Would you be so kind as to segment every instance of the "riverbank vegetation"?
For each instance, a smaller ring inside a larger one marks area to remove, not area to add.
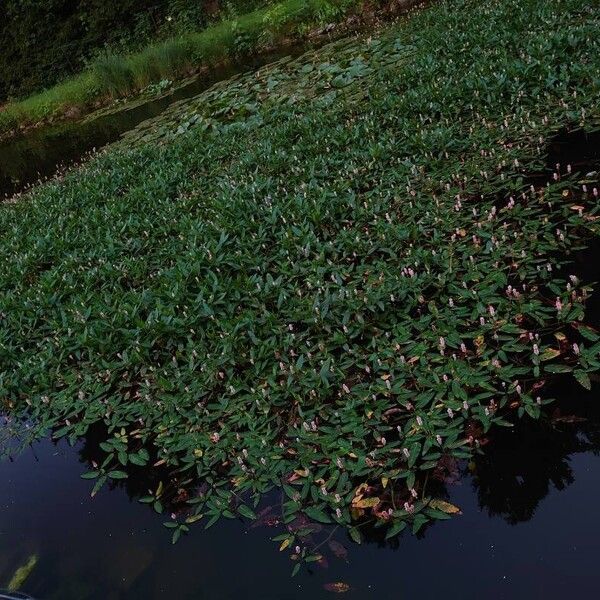
[[[0,210],[2,262],[0,266],[0,398],[13,418],[25,420],[33,436],[52,434],[75,441],[93,427],[104,430],[103,458],[88,476],[96,489],[150,463],[174,473],[143,499],[160,511],[181,494],[173,480],[197,482],[170,524],[176,538],[197,520],[209,527],[220,518],[254,517],[264,493],[280,488],[285,524],[301,517],[341,525],[359,542],[364,524],[385,528],[388,537],[455,513],[457,509],[432,493],[431,481],[479,449],[491,427],[509,426],[515,419],[539,419],[552,399],[547,389],[555,377],[568,377],[587,389],[600,365],[600,335],[586,323],[586,306],[593,288],[571,270],[572,257],[599,236],[598,170],[585,152],[552,159],[548,149],[558,133],[578,129],[585,140],[599,133],[600,47],[598,14],[587,0],[461,0],[437,3],[377,35],[339,43],[258,76],[234,79],[182,106],[127,143],[108,150],[79,169]],[[314,560],[291,525],[278,540],[298,560]]]
[[[261,2],[255,10],[241,14],[235,14],[208,25],[199,31],[187,31],[166,39],[148,42],[144,47],[128,53],[118,52],[111,47],[89,60],[84,70],[45,90],[18,101],[10,102],[0,109],[0,136],[16,129],[70,116],[79,116],[112,100],[125,97],[145,89],[151,84],[166,80],[173,81],[190,75],[202,68],[209,68],[226,61],[252,55],[282,43],[301,40],[312,28],[328,23],[340,21],[352,11],[361,12],[361,2],[357,0],[284,0],[280,2]],[[400,8],[415,3],[401,0],[395,4]]]
[[[23,0],[5,0],[0,6],[0,101],[10,98],[21,98],[57,84],[65,78],[80,72],[95,59],[107,52],[125,54],[141,50],[151,44],[192,32],[200,31],[216,21],[234,17],[268,5],[272,0],[229,0],[225,3],[218,0],[123,0],[119,2],[105,2],[97,0],[47,0],[43,2]]]

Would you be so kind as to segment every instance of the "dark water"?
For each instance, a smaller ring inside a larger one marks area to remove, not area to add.
[[[69,122],[33,130],[0,142],[0,198],[14,195],[31,185],[54,175],[57,171],[80,161],[90,152],[118,139],[123,133],[132,129],[145,120],[158,116],[172,103],[195,96],[217,82],[287,57],[297,56],[308,49],[308,45],[294,45],[244,60],[243,64],[233,63],[214,68],[209,72],[176,89],[169,95],[128,108],[84,122]]]
[[[600,406],[594,393],[584,396],[575,389],[546,423],[523,422],[515,431],[500,431],[485,454],[466,467],[460,481],[447,485],[450,500],[461,507],[464,515],[430,526],[419,540],[408,534],[386,545],[372,533],[360,547],[340,533],[333,537],[348,548],[347,562],[324,550],[329,564],[290,578],[292,562],[270,539],[282,530],[264,526],[253,528],[241,521],[223,522],[206,531],[198,526],[174,546],[162,522],[169,519],[136,502],[134,493],[125,487],[104,490],[90,500],[91,483],[78,477],[87,467],[90,451],[85,442],[77,448],[42,441],[11,462],[0,463],[0,585],[6,585],[15,569],[35,553],[39,560],[22,589],[42,600],[242,599],[283,600],[332,597],[323,584],[344,581],[352,587],[343,597],[388,599],[409,598],[562,598],[569,594],[595,597],[600,579],[596,563],[600,548],[600,511],[596,510],[600,491]],[[572,423],[571,410],[582,420]]]

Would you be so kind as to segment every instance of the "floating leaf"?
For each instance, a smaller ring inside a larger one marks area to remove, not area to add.
[[[551,360],[559,356],[560,356],[561,352],[559,349],[550,348],[546,348],[542,354],[540,355],[540,359],[543,361]]]
[[[252,520],[256,519],[256,515],[248,506],[244,505],[240,505],[238,508],[239,513],[243,516],[247,518]]]
[[[343,582],[336,582],[332,583],[327,583],[323,585],[325,590],[334,593],[344,593],[349,592],[351,588],[347,583]]]
[[[462,514],[460,508],[444,500],[440,499],[432,499],[429,503],[430,507],[441,511],[447,514]]]
[[[283,551],[291,544],[292,538],[288,537],[281,543],[279,550],[282,551]]]
[[[372,508],[376,506],[380,503],[380,499],[377,497],[372,497],[368,498],[363,498],[353,502],[353,506],[357,508],[364,508],[362,509]]]
[[[590,390],[591,390],[591,382],[589,376],[585,371],[577,370],[573,373],[576,379],[585,389]]]
[[[332,521],[330,517],[322,510],[316,507],[306,507],[303,512],[311,519],[318,522],[323,523],[331,523]]]

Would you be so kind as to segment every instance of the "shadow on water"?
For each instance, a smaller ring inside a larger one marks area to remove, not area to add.
[[[430,599],[440,594],[451,580],[463,598],[503,598],[500,577],[509,576],[516,598],[538,593],[541,576],[548,586],[545,598],[560,597],[567,585],[579,592],[592,592],[592,581],[586,583],[579,554],[569,571],[582,570],[575,586],[563,572],[576,546],[598,549],[595,532],[600,526],[600,518],[592,507],[600,490],[596,474],[600,462],[600,405],[596,402],[597,390],[583,394],[568,384],[554,390],[562,398],[545,419],[535,422],[525,418],[512,429],[496,429],[483,453],[468,464],[456,465],[458,478],[438,482],[436,493],[461,507],[463,515],[425,529],[418,539],[408,534],[386,541],[380,529],[365,530],[363,545],[353,544],[341,530],[332,532],[318,525],[306,543],[319,544],[323,559],[291,580],[292,561],[270,539],[282,532],[276,496],[256,524],[236,520],[224,522],[206,531],[200,525],[173,547],[162,523],[170,519],[137,502],[140,497],[155,489],[165,473],[153,468],[133,470],[129,479],[115,482],[90,501],[90,483],[78,477],[102,456],[93,433],[73,449],[62,443],[40,442],[11,463],[0,464],[0,585],[5,585],[17,568],[35,554],[40,560],[23,588],[40,600],[258,598],[270,600],[331,597],[324,585],[341,580],[352,587],[345,597],[396,599],[399,589]],[[441,581],[431,581],[423,591],[426,564],[434,564]],[[474,572],[478,572],[477,593],[468,591]],[[198,486],[182,485],[191,494]],[[178,511],[177,500],[168,509]],[[543,574],[535,570],[544,562]]]
[[[222,65],[192,79],[187,83],[160,97],[143,102],[132,101],[129,105],[125,104],[114,111],[81,121],[69,122],[31,130],[21,135],[0,141],[0,198],[9,197],[40,181],[44,180],[65,168],[83,160],[90,153],[116,140],[124,133],[134,128],[143,121],[158,116],[169,106],[175,102],[196,96],[216,83],[287,57],[295,57],[307,50],[308,46],[297,44],[251,58],[244,59],[243,63],[230,63]]]

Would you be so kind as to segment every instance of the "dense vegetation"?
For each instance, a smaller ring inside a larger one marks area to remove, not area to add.
[[[392,537],[408,525],[416,532],[430,519],[445,518],[455,509],[431,495],[427,480],[456,459],[471,456],[490,427],[507,425],[515,418],[538,418],[549,398],[545,388],[555,375],[569,376],[587,388],[600,363],[600,336],[584,322],[589,287],[569,272],[569,256],[598,233],[598,176],[574,164],[546,165],[546,146],[563,127],[599,130],[600,46],[598,14],[587,0],[460,0],[436,4],[374,38],[359,38],[216,88],[137,133],[130,146],[110,149],[81,169],[0,210],[0,362],[0,396],[13,417],[25,419],[35,436],[50,430],[74,441],[92,426],[105,426],[104,459],[88,477],[96,479],[95,489],[143,464],[157,464],[203,485],[189,499],[189,512],[170,524],[176,537],[197,519],[209,524],[238,512],[250,518],[264,493],[282,487],[287,523],[303,512],[313,520],[342,523],[358,541],[362,524],[373,521]],[[176,486],[166,480],[145,499],[159,511],[178,494]],[[299,534],[291,529],[280,537],[283,547],[295,548]],[[310,559],[300,543],[294,554]]]
[[[22,96],[54,84],[66,76],[82,70],[86,63],[108,47],[113,51],[129,51],[163,38],[200,29],[221,12],[236,11],[246,12],[259,6],[268,4],[268,0],[231,0],[227,3],[203,0],[124,0],[108,2],[100,0],[4,0],[0,5],[0,100],[9,96]]]
[[[279,43],[303,37],[314,26],[334,20],[341,20],[352,10],[360,10],[361,0],[281,0],[277,2],[261,2],[255,10],[238,15],[225,15],[223,19],[197,31],[192,27],[194,19],[167,20],[167,24],[179,23],[180,33],[169,37],[159,36],[138,48],[134,41],[140,36],[132,35],[120,45],[110,42],[111,36],[107,34],[106,48],[100,52],[91,45],[94,57],[83,71],[51,87],[22,100],[9,102],[0,108],[0,135],[12,132],[22,127],[41,124],[68,116],[80,115],[112,101],[135,93],[152,91],[151,84],[158,84],[158,90],[163,90],[163,84],[170,85],[177,80],[219,63],[258,53]],[[7,81],[8,91],[16,89],[14,81],[27,82],[27,76],[18,65],[22,62],[19,52],[7,53],[9,63],[0,70],[9,76],[13,72],[13,83]],[[52,81],[65,69],[45,63],[39,67]],[[79,65],[75,50],[65,51],[65,57],[73,57],[72,64]],[[43,61],[53,61],[56,54],[48,49],[43,55]],[[401,7],[415,3],[411,0],[395,0]],[[252,2],[237,2],[240,10]],[[26,47],[19,41],[14,44],[14,49]],[[134,51],[129,52],[117,51],[133,47]],[[121,35],[121,27],[114,30]]]

